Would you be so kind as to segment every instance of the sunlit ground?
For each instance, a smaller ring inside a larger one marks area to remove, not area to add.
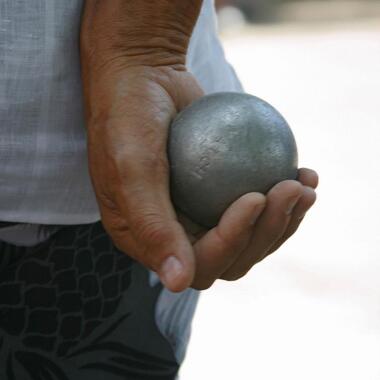
[[[293,129],[299,148],[300,166],[315,168],[320,174],[319,199],[297,234],[276,254],[254,268],[246,278],[236,283],[219,283],[210,290],[203,293],[193,325],[193,334],[187,357],[181,373],[181,380],[245,380],[380,380],[380,20],[364,21],[357,23],[324,24],[311,27],[288,25],[247,29],[242,33],[229,35],[224,41],[227,56],[236,69],[247,91],[266,99],[281,111]]]

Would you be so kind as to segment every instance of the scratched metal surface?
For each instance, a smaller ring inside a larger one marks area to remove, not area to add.
[[[171,126],[169,141],[169,157],[171,165],[171,186],[173,199],[178,208],[194,221],[204,226],[210,227],[215,226],[223,213],[233,202],[246,193],[253,192],[265,193],[277,183],[283,180],[296,178],[298,161],[296,143],[291,130],[282,115],[268,103],[254,96],[246,94],[229,92],[209,95],[197,101],[180,113]]]

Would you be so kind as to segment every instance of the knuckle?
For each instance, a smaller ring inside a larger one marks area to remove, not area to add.
[[[230,282],[236,281],[240,279],[241,277],[239,275],[235,274],[226,274],[228,275],[223,275],[221,278],[222,280]]]
[[[219,226],[217,226],[215,230],[215,236],[217,240],[218,246],[220,251],[228,251],[234,248],[238,245],[238,242],[233,241],[235,240],[229,238],[228,234],[226,235],[221,232]]]
[[[247,271],[243,271],[237,272],[226,273],[221,276],[221,279],[225,281],[232,282],[237,281],[244,277],[249,271],[248,269]]]
[[[100,208],[104,208],[103,212],[106,212],[118,215],[119,213],[119,209],[116,204],[116,203],[113,199],[113,197],[108,195],[105,191],[102,191],[102,189],[100,189],[96,191],[96,195],[99,205],[100,203]]]
[[[245,202],[246,206],[247,207],[251,208],[257,206],[261,204],[264,205],[266,204],[266,196],[260,193],[254,192],[256,193],[251,193],[253,192],[245,194],[241,197],[241,201]]]
[[[267,218],[265,225],[265,232],[263,232],[263,233],[268,241],[270,241],[278,238],[280,234],[282,234],[283,231],[286,226],[286,221],[285,217],[283,217],[277,218],[273,217],[268,219]]]
[[[154,214],[149,216],[143,215],[140,221],[137,220],[135,226],[135,231],[138,239],[147,243],[156,245],[160,245],[168,241],[171,237],[171,233],[169,229],[167,224],[162,221],[158,216]]]

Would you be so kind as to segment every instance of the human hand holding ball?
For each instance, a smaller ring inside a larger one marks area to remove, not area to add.
[[[204,93],[191,73],[157,67],[129,67],[122,71],[117,63],[114,69],[103,70],[101,75],[89,64],[84,79],[85,87],[91,96],[87,96],[87,126],[89,169],[100,211],[103,225],[116,247],[145,267],[157,272],[164,286],[177,293],[187,288],[206,289],[217,279],[234,280],[243,276],[255,264],[282,245],[296,230],[302,217],[315,201],[318,176],[314,171],[307,169],[297,170],[294,140],[283,119],[264,103],[247,95],[230,94],[201,97]],[[183,110],[174,123],[178,110]],[[192,118],[197,122],[191,126]]]
[[[265,101],[251,95],[239,93],[219,93],[202,97],[180,113],[171,125],[169,141],[169,157],[171,165],[171,186],[173,201],[177,207],[195,222],[206,227],[215,227],[223,213],[235,200],[249,192],[267,193],[273,186],[282,181],[296,179],[298,160],[296,144],[291,130],[282,115]]]
[[[178,212],[184,215],[180,220],[189,220],[199,226],[200,235],[206,234],[202,245],[207,249],[207,239],[210,245],[218,241],[222,246],[236,239],[240,233],[240,254],[226,255],[222,260],[220,278],[234,280],[241,277],[256,263],[274,251],[290,236],[295,232],[306,211],[316,200],[314,189],[319,179],[314,171],[307,169],[298,169],[298,157],[296,143],[291,130],[286,121],[276,109],[266,102],[252,95],[237,93],[218,93],[200,98],[177,115],[170,128],[168,144],[168,153],[170,164],[171,197]],[[205,271],[205,283],[201,288],[208,288],[207,277],[211,278]],[[215,267],[221,256],[214,249],[214,255],[219,257],[215,262]]]

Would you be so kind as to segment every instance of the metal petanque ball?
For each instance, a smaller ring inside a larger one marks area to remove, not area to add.
[[[171,195],[175,207],[196,223],[209,228],[215,226],[224,212],[233,202],[246,193],[253,192],[267,193],[278,182],[288,179],[296,179],[298,160],[296,143],[290,127],[280,113],[268,103],[254,96],[246,94],[224,92],[202,97],[179,113],[170,127],[168,145],[168,154],[170,163]]]

